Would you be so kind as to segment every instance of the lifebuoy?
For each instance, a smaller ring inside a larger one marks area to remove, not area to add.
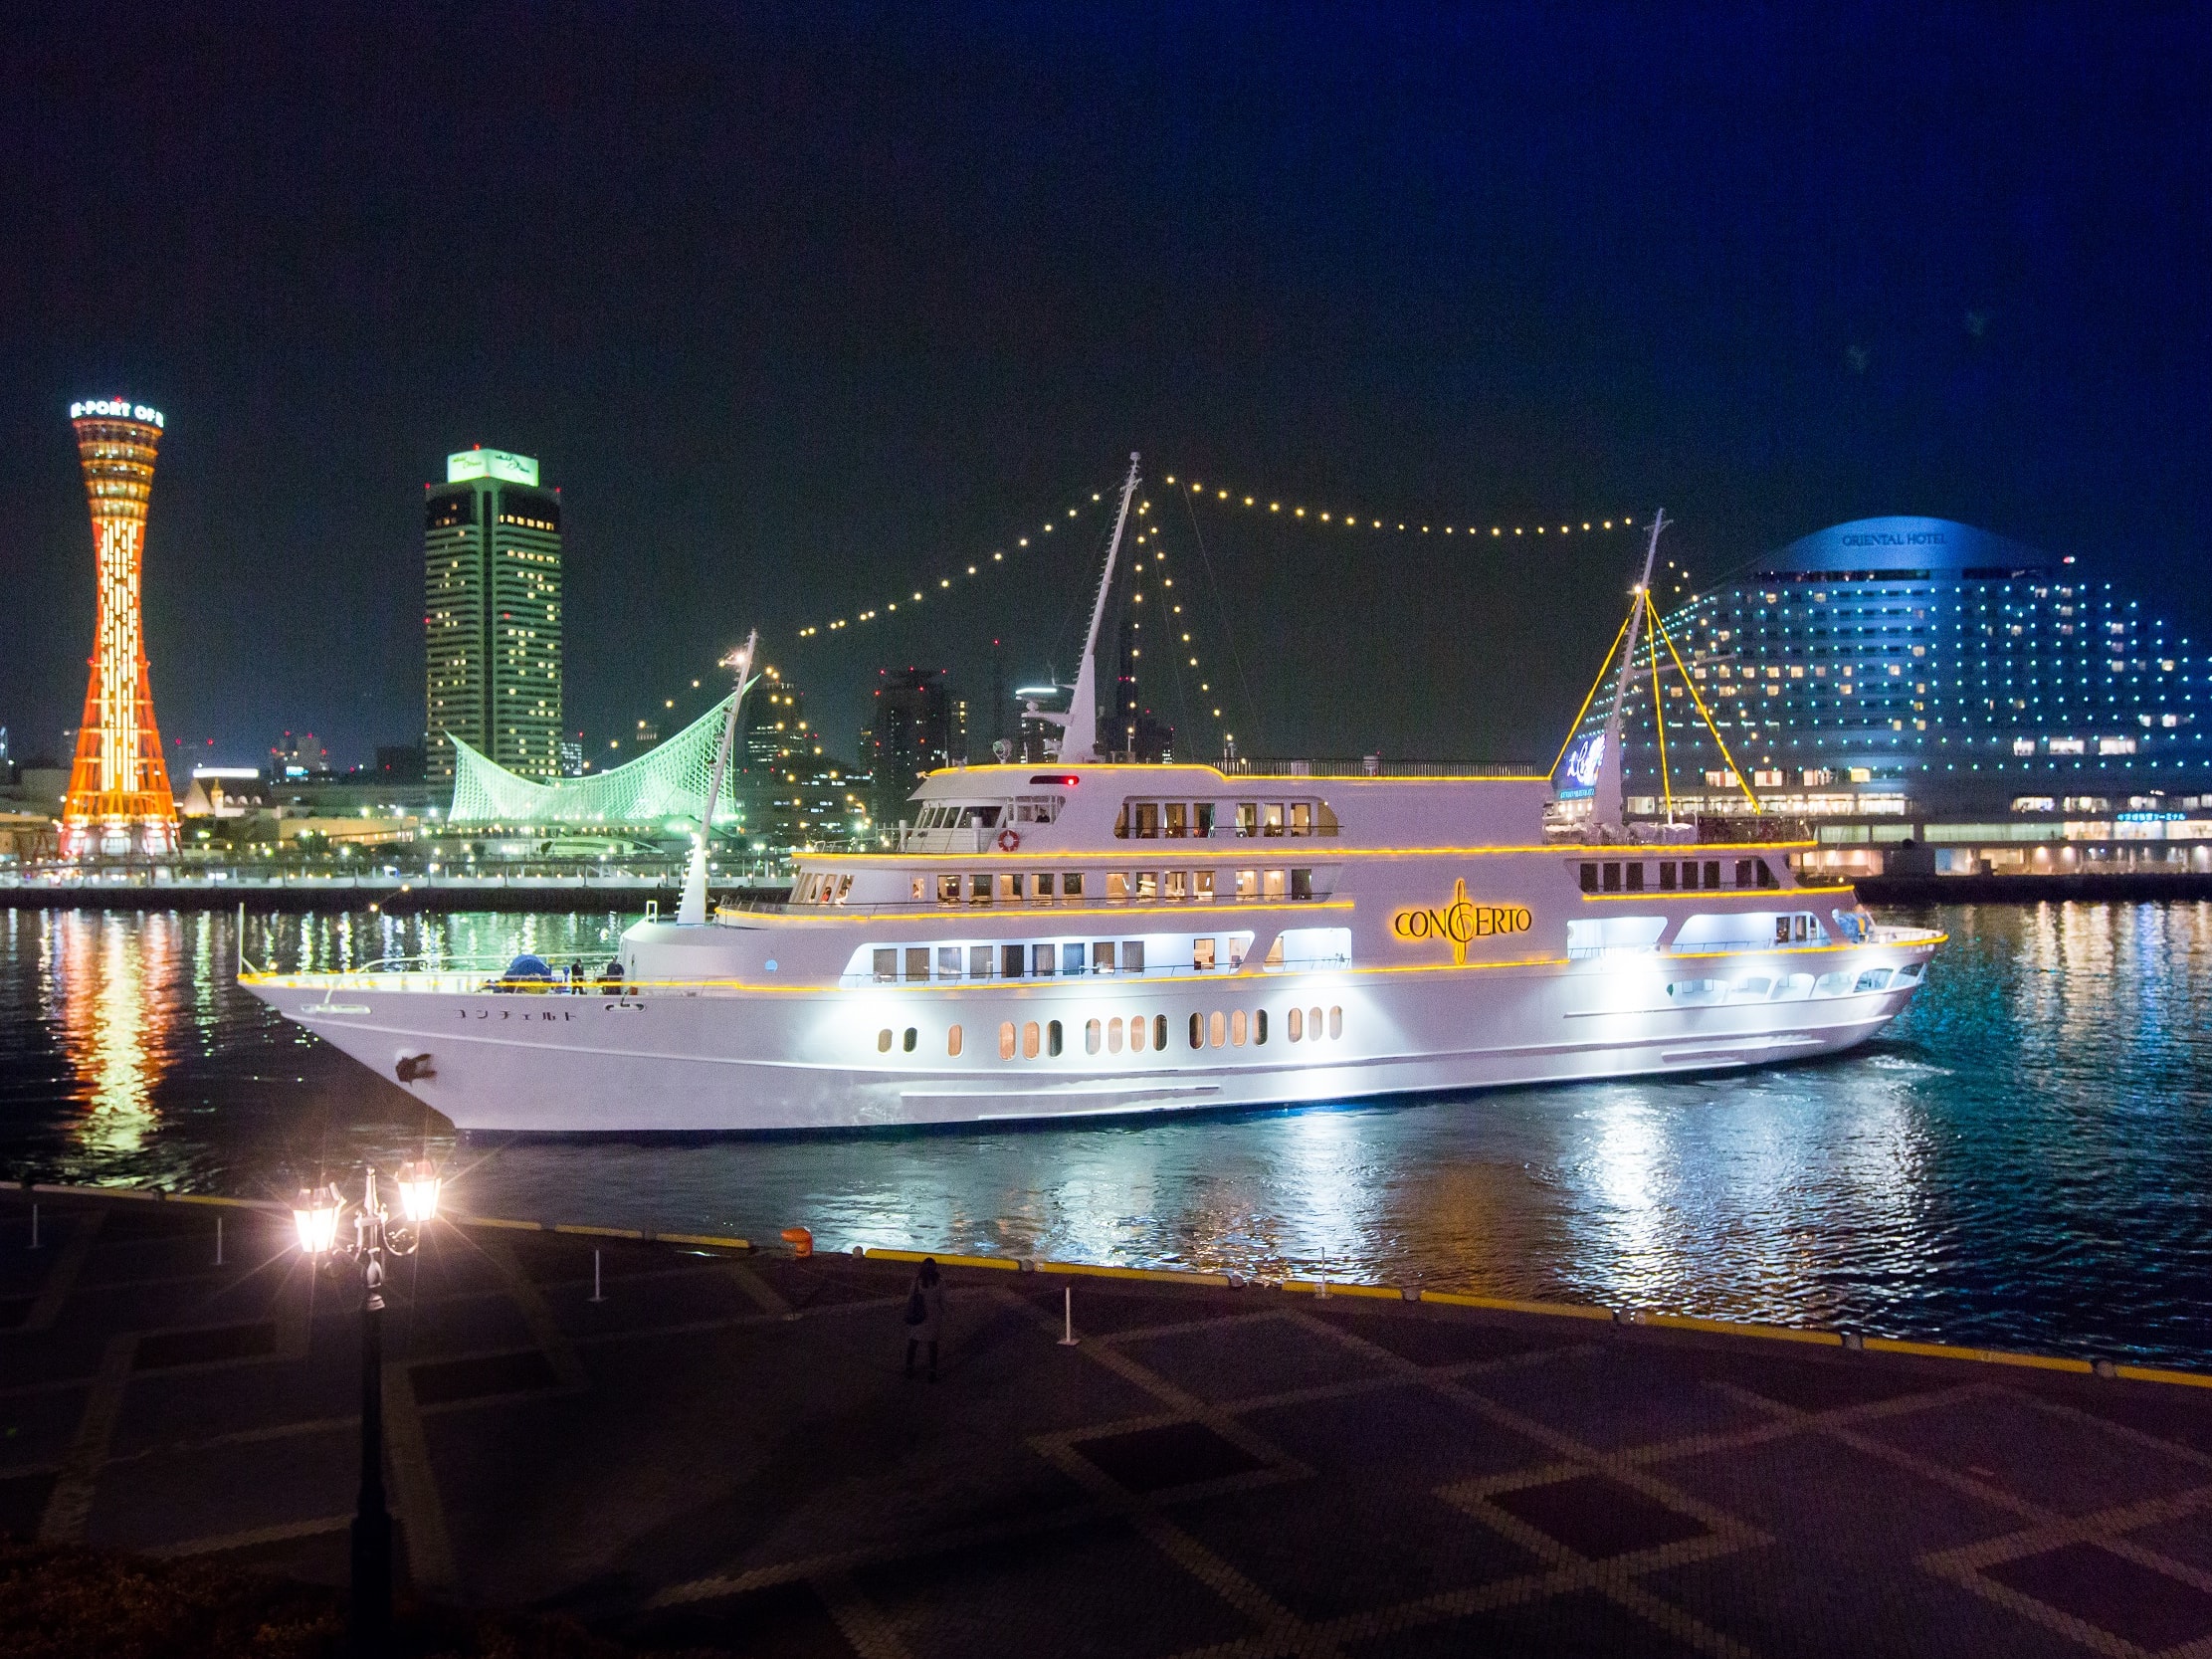
[[[1001,830],[996,840],[996,845],[1000,851],[1011,853],[1019,849],[1020,837],[1017,831],[1009,827]]]

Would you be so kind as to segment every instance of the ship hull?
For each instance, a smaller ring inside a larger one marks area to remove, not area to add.
[[[556,1135],[844,1131],[1246,1108],[1732,1069],[1839,1053],[1872,1038],[1910,1001],[1935,940],[1874,943],[1800,962],[1792,950],[1744,950],[1682,964],[1663,958],[1380,976],[1356,971],[1042,982],[1021,986],[863,986],[786,992],[617,995],[364,988],[364,975],[265,975],[250,987],[267,1002],[472,1134]],[[1139,1020],[1146,1046],[1129,1045]]]

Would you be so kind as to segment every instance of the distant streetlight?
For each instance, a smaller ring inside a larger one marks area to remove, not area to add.
[[[362,1324],[361,1473],[356,1515],[351,1530],[349,1636],[354,1653],[382,1653],[390,1631],[392,1595],[392,1527],[382,1473],[382,1328],[385,1258],[412,1255],[419,1246],[420,1231],[436,1218],[443,1181],[435,1165],[425,1158],[403,1164],[395,1176],[403,1217],[395,1222],[380,1198],[374,1166],[365,1171],[363,1200],[352,1209],[350,1241],[338,1242],[347,1202],[334,1184],[301,1191],[294,1204],[299,1247],[316,1267],[332,1267],[341,1255],[359,1268],[363,1293]]]

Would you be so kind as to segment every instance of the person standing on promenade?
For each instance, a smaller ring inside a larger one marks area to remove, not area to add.
[[[938,1360],[945,1302],[945,1291],[939,1269],[933,1258],[924,1258],[919,1264],[910,1285],[905,1312],[906,1338],[905,1375],[909,1378],[913,1376],[917,1345],[927,1343],[927,1379],[933,1384],[937,1379]]]

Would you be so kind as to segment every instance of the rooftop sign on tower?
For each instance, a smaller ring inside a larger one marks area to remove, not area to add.
[[[539,483],[539,465],[536,459],[503,451],[479,447],[449,455],[447,463],[447,484],[485,478],[536,487]]]

